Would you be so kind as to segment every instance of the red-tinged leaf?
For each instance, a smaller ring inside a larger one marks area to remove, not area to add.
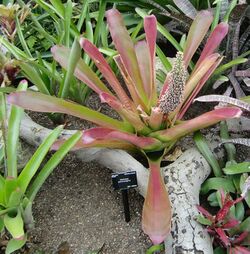
[[[207,218],[212,222],[215,220],[213,219],[214,217],[205,209],[201,206],[200,205],[196,205],[197,208],[199,212]]]
[[[203,114],[193,119],[186,121],[183,122],[173,127],[168,129],[155,132],[154,132],[149,136],[155,137],[164,142],[166,142],[176,140],[190,133],[210,126],[227,119],[239,117],[241,116],[242,112],[239,108],[233,107],[227,107],[223,108],[217,109]]]
[[[203,50],[197,63],[196,64],[196,69],[202,61],[209,55],[215,52],[216,48],[217,49],[221,42],[227,34],[228,32],[229,25],[226,23],[223,22],[216,26],[216,27],[210,35]]]
[[[147,134],[151,131],[150,130],[142,121],[138,114],[135,113],[123,107],[123,105],[113,96],[109,94],[105,93],[101,93],[100,96],[101,101],[106,103],[115,110],[125,119],[131,124],[132,124],[137,131],[141,132],[146,135]]]
[[[220,221],[224,220],[227,215],[228,215],[230,208],[234,205],[234,201],[232,200],[228,200],[218,212],[216,216],[216,221]]]
[[[109,28],[114,44],[120,55],[123,63],[137,91],[139,96],[146,105],[147,102],[147,97],[143,87],[143,84],[136,56],[133,43],[125,26],[121,15],[117,9],[111,9],[106,12],[107,21]]]
[[[157,97],[157,94],[155,84],[155,53],[156,47],[157,29],[157,21],[155,16],[153,15],[149,15],[151,16],[146,16],[144,20],[144,28],[146,36],[146,40],[149,48],[151,59],[150,64],[151,62],[151,66],[152,72],[151,70],[152,75],[151,88],[152,93],[151,95],[152,101],[156,101]]]
[[[110,85],[114,90],[120,100],[125,107],[129,109],[134,109],[132,102],[129,98],[126,93],[123,89],[120,83],[116,77],[114,73],[103,56],[100,52],[97,47],[88,40],[84,38],[80,38],[80,44],[83,49],[95,63],[98,68],[102,74],[104,78],[108,81]]]
[[[109,90],[93,71],[83,60],[84,59],[80,59],[78,62],[74,72],[74,75],[80,80],[87,85],[98,94],[101,92],[106,92],[112,94]],[[67,70],[70,53],[70,49],[64,46],[62,46],[56,45],[51,48],[51,51],[55,60],[65,69]]]
[[[113,58],[115,61],[122,75],[127,87],[130,94],[133,100],[133,101],[136,105],[136,106],[140,105],[144,105],[144,109],[145,107],[145,105],[141,100],[134,86],[133,82],[126,69],[124,65],[120,56],[121,55],[118,55]]]
[[[161,175],[160,168],[160,160],[155,162],[149,160],[150,173],[147,192],[146,197],[144,203],[142,217],[142,226],[143,230],[150,238],[154,244],[159,244],[164,241],[167,235],[169,234],[171,226],[171,220],[172,216],[171,209],[171,205],[167,191]]]
[[[163,117],[164,115],[159,107],[152,107],[151,109],[151,113],[148,119],[148,123],[150,127],[154,130],[158,130],[161,126],[163,119]]]
[[[110,148],[115,149],[121,149],[131,151],[135,151],[136,149],[136,147],[130,143],[124,141],[110,140],[111,139],[105,140],[96,140],[91,143],[86,144],[80,139],[76,144],[71,150],[71,151],[75,151],[83,148],[98,147]],[[52,145],[51,150],[57,150],[67,141],[62,139],[57,141]]]
[[[228,214],[231,207],[236,204],[242,201],[243,199],[243,197],[240,197],[235,200],[231,200],[231,199],[230,195],[227,195],[225,199],[225,200],[224,204],[222,201],[222,207],[218,212],[216,216],[216,221],[220,221],[224,220],[227,215]]]
[[[141,40],[143,41],[138,41],[135,45],[135,51],[139,67],[143,83],[144,89],[147,95],[148,100],[151,96],[152,90],[152,77],[153,75],[151,66],[150,61],[151,61],[150,56],[150,54],[148,46],[145,40]]]
[[[239,225],[240,221],[236,220],[238,219],[230,218],[226,223],[222,225],[222,228],[225,229],[229,229],[234,227],[238,225]]]
[[[188,98],[181,109],[179,113],[177,118],[179,119],[183,119],[182,118],[191,104],[206,82],[210,77],[214,71],[218,66],[221,63],[222,59],[223,58],[218,58],[220,59],[216,61],[204,75],[194,89],[192,93]]]
[[[207,231],[210,235],[215,236],[216,234],[215,229],[213,228],[208,227],[207,230]]]
[[[230,246],[230,242],[226,234],[225,235],[225,231],[221,228],[215,228],[215,230],[217,233],[221,242],[222,242],[225,247],[226,247]]]
[[[171,77],[169,73],[167,74],[169,75],[167,75],[162,88],[160,94],[158,101],[158,104],[164,94],[166,94],[167,91],[169,87],[169,78]]]
[[[190,97],[194,90],[201,80],[205,78],[205,75],[209,72],[208,78],[211,74],[209,71],[217,62],[220,55],[216,53],[214,53],[203,60],[199,67],[194,71],[193,71],[188,80],[185,87],[184,94],[184,100],[186,100]],[[204,81],[203,85],[205,83]],[[205,81],[207,80],[206,78]]]
[[[233,254],[250,254],[250,250],[248,248],[240,246],[237,246],[233,248]]]
[[[99,127],[95,128],[93,128],[85,131],[82,139],[84,144],[89,144],[95,141],[96,140],[116,140],[125,141],[132,144],[137,147],[144,150],[149,151],[153,150],[156,151],[159,149],[162,149],[162,143],[159,141],[153,138],[147,137],[139,137],[136,135],[118,131],[115,131],[111,129]]]
[[[203,10],[198,13],[192,24],[188,34],[187,39],[185,46],[184,53],[184,60],[185,66],[188,66],[190,61],[207,32],[213,20],[213,16],[212,13],[206,10]]]
[[[114,129],[133,132],[133,128],[130,124],[120,121],[111,118],[101,113],[88,108],[78,104],[67,101],[62,99],[36,92],[16,92],[10,94],[7,99],[9,103],[34,111],[41,112],[54,112],[67,114],[75,116],[92,122],[98,125],[112,129]]]
[[[233,244],[236,245],[240,244],[241,243],[248,237],[249,233],[250,232],[245,231],[241,233],[238,237],[233,240]]]

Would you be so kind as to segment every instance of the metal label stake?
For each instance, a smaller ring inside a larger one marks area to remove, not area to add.
[[[129,208],[128,191],[129,189],[134,188],[138,186],[137,183],[136,171],[128,171],[130,172],[120,173],[113,173],[112,176],[112,180],[113,186],[115,190],[121,190],[124,209],[125,221],[128,222],[130,221],[130,212]]]

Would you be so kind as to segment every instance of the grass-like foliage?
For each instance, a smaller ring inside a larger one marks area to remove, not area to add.
[[[23,109],[13,105],[10,110],[10,115],[7,121],[7,118],[4,93],[0,93],[0,126],[5,139],[4,145],[0,147],[0,163],[3,159],[5,167],[5,172],[0,172],[0,232],[7,230],[12,237],[6,247],[5,253],[9,254],[21,248],[26,243],[27,237],[27,230],[33,226],[32,205],[37,193],[47,178],[68,152],[77,142],[83,133],[78,132],[65,142],[61,148],[56,152],[40,170],[39,169],[42,162],[51,147],[62,131],[62,125],[53,130],[50,134],[39,147],[31,158],[20,172],[18,172],[17,165],[17,150],[19,135],[19,130],[20,122],[22,117]],[[21,81],[17,89],[19,91],[27,90],[27,81]],[[8,129],[6,127],[8,121]]]

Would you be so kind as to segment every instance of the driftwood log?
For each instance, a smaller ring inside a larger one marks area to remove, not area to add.
[[[213,250],[210,238],[205,229],[200,224],[195,221],[195,217],[198,213],[196,206],[199,202],[199,194],[200,186],[210,173],[210,168],[206,161],[195,148],[190,148],[183,153],[177,160],[168,166],[162,168],[162,173],[171,198],[173,214],[172,227],[171,233],[165,242],[166,250],[166,254],[212,254]],[[84,162],[95,161],[115,172],[136,171],[137,173],[139,191],[142,196],[145,196],[147,187],[148,177],[148,169],[126,152],[121,150],[117,150],[101,148],[87,148],[76,152],[78,158]],[[33,122],[25,113],[21,124],[20,135],[25,141],[34,146],[38,146],[50,132],[51,130],[43,127]],[[62,135],[65,139],[76,131],[64,130]]]

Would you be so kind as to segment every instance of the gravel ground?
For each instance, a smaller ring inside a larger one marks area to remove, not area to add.
[[[146,235],[141,231],[141,213],[143,202],[143,198],[134,190],[130,190],[129,194],[131,215],[131,221],[127,224],[124,219],[121,193],[113,190],[111,182],[111,171],[101,167],[94,163],[83,163],[70,154],[64,160],[49,178],[39,193],[33,207],[36,223],[36,227],[32,233],[35,245],[45,251],[46,254],[55,253],[63,253],[86,254],[103,247],[100,253],[115,254],[145,253],[147,248],[150,247],[150,241]],[[66,253],[61,251],[67,249]]]

